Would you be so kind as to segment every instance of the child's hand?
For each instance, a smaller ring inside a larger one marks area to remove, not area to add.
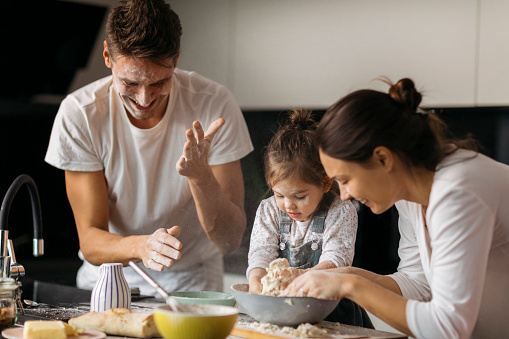
[[[261,282],[255,281],[251,281],[249,285],[249,293],[258,294],[260,294],[261,293],[263,289],[263,284],[262,286]]]
[[[263,290],[263,286],[261,282],[261,280],[267,273],[267,269],[257,267],[252,269],[249,273],[248,282],[249,280],[249,293],[260,294]]]

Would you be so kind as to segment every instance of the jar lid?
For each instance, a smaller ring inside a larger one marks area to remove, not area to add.
[[[19,284],[15,279],[11,278],[0,278],[0,291],[12,290],[16,289],[19,285]]]

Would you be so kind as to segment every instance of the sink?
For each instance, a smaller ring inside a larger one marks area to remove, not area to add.
[[[27,320],[60,320],[67,321],[71,318],[79,316],[90,312],[90,306],[91,290],[87,290],[76,287],[50,282],[41,281],[37,280],[33,281],[27,281],[23,280],[21,288],[23,292],[21,296],[21,300],[28,299],[37,302],[40,306],[26,306],[24,316],[18,309],[17,324],[22,324]],[[132,295],[131,303],[131,310],[136,311],[151,311],[154,307],[143,305],[147,303],[152,303],[156,304],[162,301],[151,296],[136,295]],[[140,300],[142,305],[136,305]]]
[[[90,290],[81,289],[74,286],[70,286],[51,282],[47,282],[36,280],[35,281],[24,283],[21,288],[23,292],[22,295],[22,299],[29,299],[39,303],[51,304],[68,303],[90,303],[91,294]]]
[[[22,324],[27,320],[62,320],[67,321],[73,317],[77,317],[90,311],[89,301],[90,302],[91,291],[71,286],[63,285],[55,283],[35,280],[36,281],[23,281],[21,287],[22,291],[21,300],[28,299],[39,303],[39,306],[25,306],[25,315],[18,310],[17,319],[17,324]]]

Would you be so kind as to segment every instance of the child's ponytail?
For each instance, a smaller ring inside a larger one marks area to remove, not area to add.
[[[326,175],[319,158],[318,149],[315,143],[315,131],[318,125],[311,111],[305,110],[295,110],[289,113],[289,122],[281,127],[271,140],[266,150],[265,157],[265,178],[268,186],[272,187],[282,180],[289,179],[298,179],[319,186],[323,185],[324,179]]]

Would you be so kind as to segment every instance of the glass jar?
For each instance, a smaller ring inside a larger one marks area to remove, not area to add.
[[[0,330],[13,326],[15,324],[17,316],[17,307],[16,292],[19,286],[19,284],[15,279],[11,278],[0,278]]]

